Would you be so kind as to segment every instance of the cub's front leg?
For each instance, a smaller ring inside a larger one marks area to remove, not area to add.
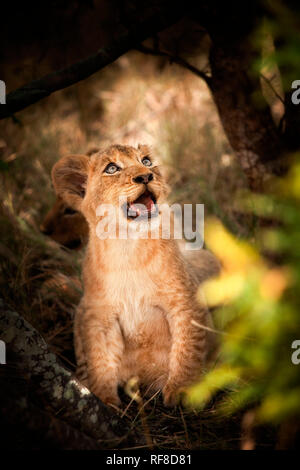
[[[171,335],[171,349],[169,359],[169,371],[167,383],[163,389],[164,404],[167,406],[174,406],[178,401],[179,392],[185,387],[191,384],[199,377],[202,370],[206,354],[206,331],[193,324],[193,320],[203,324],[205,320],[206,311],[205,307],[199,306],[196,301],[189,297],[187,292],[183,291],[168,295],[169,299],[166,304],[168,314],[167,314]]]
[[[105,403],[119,405],[120,401],[117,390],[119,374],[119,369],[124,348],[123,340],[117,316],[112,307],[103,305],[95,307],[81,305],[76,313],[74,327],[74,332],[75,350],[77,362],[77,376],[89,389]]]

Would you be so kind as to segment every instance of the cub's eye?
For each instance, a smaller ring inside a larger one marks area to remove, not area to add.
[[[152,166],[152,162],[151,161],[148,157],[144,157],[142,160],[143,165],[146,166]]]
[[[105,169],[104,172],[108,174],[113,174],[117,172],[118,171],[120,171],[120,166],[119,168],[116,164],[112,163],[109,163]]]
[[[66,207],[63,213],[63,215],[73,215],[77,213],[77,211],[70,208],[71,207]]]

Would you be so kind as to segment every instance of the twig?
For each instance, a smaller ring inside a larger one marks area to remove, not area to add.
[[[201,324],[195,321],[196,320],[191,320],[191,324],[207,331],[218,334],[231,337],[238,337],[238,335],[234,334],[236,335],[227,332],[214,329]],[[244,339],[251,341],[255,341],[255,338],[251,337],[245,337],[244,335]]]
[[[199,323],[194,320],[191,320],[191,324],[193,324],[193,325],[210,332],[222,335],[228,335],[228,333],[223,331],[217,330],[206,326]]]
[[[140,46],[135,47],[136,50],[145,54],[147,54],[164,57],[168,58],[170,61],[170,63],[175,63],[187,69],[197,76],[203,79],[210,88],[211,81],[211,78],[202,70],[200,70],[196,67],[191,64],[184,59],[178,56],[174,56],[166,52],[160,51],[162,50],[154,49],[150,48],[143,45],[138,45]]]
[[[275,89],[273,85],[272,86],[272,81],[266,77],[266,76],[261,73],[260,74],[260,75],[265,81],[268,85],[276,97],[284,104],[285,104],[283,99],[278,93]]]
[[[181,416],[182,421],[183,423],[185,436],[187,447],[190,448],[190,446],[191,446],[189,437],[188,432],[187,426],[183,413],[181,405],[179,408]]]

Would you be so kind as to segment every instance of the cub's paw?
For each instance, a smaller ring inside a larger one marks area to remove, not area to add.
[[[111,390],[95,390],[91,390],[104,404],[108,405],[117,406],[121,405],[121,402],[117,392],[115,392]]]
[[[168,407],[173,407],[180,403],[180,397],[179,390],[176,388],[172,387],[167,384],[163,389],[162,394],[163,392],[163,401],[165,406]]]
[[[99,396],[100,400],[105,404],[108,405],[115,406],[119,407],[121,405],[121,401],[118,395],[114,395],[110,394],[112,395]]]

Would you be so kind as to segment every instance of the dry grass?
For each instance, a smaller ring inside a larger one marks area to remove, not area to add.
[[[7,120],[0,124],[1,180],[1,191],[2,204],[0,216],[1,229],[0,255],[1,259],[0,296],[34,325],[69,367],[74,368],[72,340],[72,318],[81,293],[80,270],[81,254],[65,250],[39,232],[39,225],[54,199],[50,178],[51,167],[60,156],[69,153],[82,153],[94,147],[104,147],[112,143],[134,144],[149,143],[165,164],[173,190],[171,200],[175,202],[205,203],[206,213],[215,213],[237,233],[244,234],[245,222],[239,220],[235,203],[237,191],[244,185],[244,177],[224,135],[213,103],[205,84],[198,78],[176,66],[158,67],[159,62],[149,57],[146,58],[135,52],[121,58],[113,65],[82,83],[54,95],[18,114],[18,121]],[[146,435],[154,447],[174,449],[207,448],[239,448],[239,421],[228,423],[215,415],[214,406],[200,414],[195,411],[178,409],[170,411],[162,407],[161,397],[154,397],[140,413],[134,402],[129,406],[125,416]],[[252,230],[250,222],[246,230]]]

